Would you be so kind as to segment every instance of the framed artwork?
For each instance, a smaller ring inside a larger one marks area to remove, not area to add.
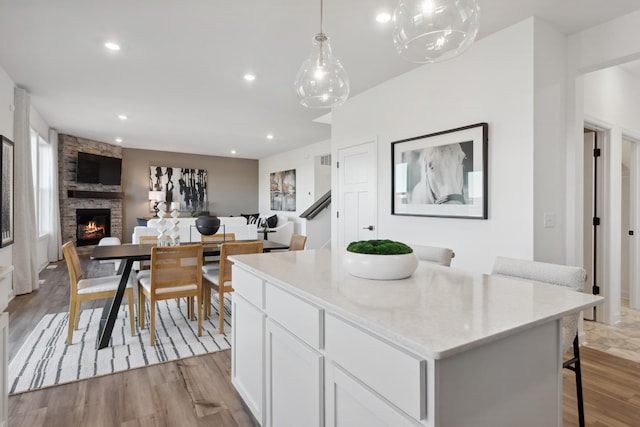
[[[270,173],[270,209],[276,211],[296,211],[296,169]]]
[[[166,204],[168,208],[172,202],[180,202],[180,211],[192,212],[208,210],[207,193],[207,170],[172,167],[150,166],[149,175],[149,191],[160,191],[164,192]],[[156,211],[150,203],[150,213]]]
[[[1,189],[0,214],[0,222],[1,238],[0,247],[4,247],[13,244],[14,240],[14,146],[13,142],[4,136],[0,136],[2,143],[2,148],[0,156],[0,161],[2,168],[2,172],[0,184]]]
[[[481,123],[472,125],[394,142],[391,144],[392,154],[392,215],[403,215],[487,219],[488,193],[487,175],[488,169],[488,123]]]

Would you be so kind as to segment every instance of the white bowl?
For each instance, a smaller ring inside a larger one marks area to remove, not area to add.
[[[398,255],[383,255],[363,254],[346,251],[342,261],[345,268],[351,275],[367,279],[382,280],[394,280],[406,278],[412,275],[418,265],[418,260],[414,253]]]

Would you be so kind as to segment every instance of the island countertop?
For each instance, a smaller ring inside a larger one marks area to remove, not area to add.
[[[407,279],[386,281],[368,280],[352,276],[343,269],[341,252],[320,249],[263,254],[239,255],[230,258],[238,266],[315,304],[356,323],[362,324],[381,335],[427,357],[434,359],[442,359],[479,346],[602,303],[602,297],[572,291],[558,286],[532,282],[501,276],[476,273],[421,262],[413,275]]]

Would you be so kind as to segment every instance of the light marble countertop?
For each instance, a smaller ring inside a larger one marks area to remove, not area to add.
[[[367,280],[352,276],[342,267],[342,254],[323,249],[233,256],[232,260],[238,265],[263,277],[274,284],[279,285],[321,307],[328,313],[334,313],[370,329],[424,356],[434,359],[441,359],[538,325],[602,303],[602,297],[567,290],[558,286],[535,283],[504,277],[469,272],[421,262],[414,274],[407,279],[388,281]]]

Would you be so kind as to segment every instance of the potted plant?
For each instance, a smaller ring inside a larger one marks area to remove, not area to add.
[[[347,271],[351,274],[355,276],[368,279],[383,280],[394,280],[406,278],[412,275],[418,265],[418,261],[411,247],[403,243],[390,240],[367,240],[353,242],[348,245],[344,258],[343,263]]]

